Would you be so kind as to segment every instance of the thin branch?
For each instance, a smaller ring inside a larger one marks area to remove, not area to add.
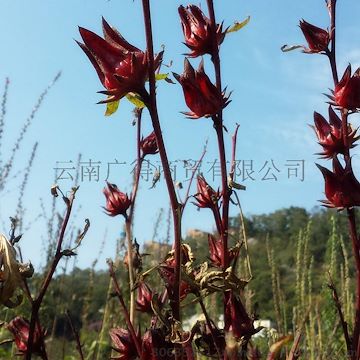
[[[135,345],[137,350],[138,355],[140,359],[141,360],[143,360],[142,352],[140,343],[133,326],[132,322],[131,322],[129,313],[124,301],[121,290],[116,277],[113,264],[111,260],[108,261],[109,269],[109,273],[111,278],[112,278],[116,295],[119,300],[125,319],[128,329]]]
[[[79,335],[75,328],[69,311],[67,309],[65,313],[70,325],[71,329],[72,332],[76,342],[76,347],[80,357],[80,360],[84,360],[84,356],[83,354],[82,347]]]
[[[202,154],[198,162],[194,168],[193,167],[192,172],[188,187],[186,192],[185,199],[182,205],[182,211],[184,211],[184,209],[190,197],[189,194],[190,194],[191,186],[193,182],[195,175],[200,166],[203,159],[205,155],[206,154],[208,141],[206,141]]]
[[[328,286],[331,291],[332,291],[332,295],[335,305],[337,309],[344,336],[348,354],[350,360],[351,360],[352,356],[352,343],[349,334],[348,329],[348,325],[345,319],[343,314],[342,307],[336,288],[330,273],[329,274],[329,282]]]

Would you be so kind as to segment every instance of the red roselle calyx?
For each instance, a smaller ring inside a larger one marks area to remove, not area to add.
[[[178,9],[185,40],[185,45],[192,51],[187,55],[190,57],[195,57],[207,54],[213,55],[217,49],[214,49],[214,44],[220,45],[223,41],[227,32],[222,30],[223,24],[218,24],[216,27],[216,32],[217,42],[213,41],[211,25],[210,19],[205,16],[199,7],[192,5],[188,5],[187,7],[181,6]]]
[[[158,270],[161,277],[164,281],[165,285],[170,296],[172,295],[176,285],[175,280],[175,266],[176,268],[175,259],[175,253],[173,249],[169,253],[163,263],[159,266]],[[191,251],[191,248],[186,244],[182,244],[181,249],[182,255],[181,253],[182,265],[184,266],[194,261],[194,257]],[[185,281],[181,279],[180,288],[180,299],[183,300],[192,290],[190,285]]]
[[[109,97],[98,103],[104,103],[116,101],[131,92],[136,93],[140,95],[144,93],[145,83],[148,77],[148,65],[147,54],[137,48],[126,41],[118,31],[114,29],[103,19],[103,27],[104,39],[89,30],[80,27],[79,31],[84,43],[77,42],[88,57],[95,69],[101,82],[107,91],[99,91]],[[162,57],[162,52],[155,57],[155,64],[156,68],[160,65]]]
[[[360,108],[360,68],[357,69],[351,77],[351,66],[349,64],[344,73],[342,78],[339,82],[335,87],[333,94],[334,96],[330,97],[334,102],[338,106],[350,110],[355,111]]]
[[[317,164],[318,167],[322,173],[325,181],[325,193],[327,200],[320,201],[327,207],[332,208],[337,208],[340,210],[346,208],[350,208],[354,206],[360,206],[360,184],[353,173],[350,160],[344,168],[339,161],[337,157],[333,157],[333,172]]]
[[[215,191],[206,181],[204,177],[202,175],[198,175],[197,180],[197,192],[194,196],[197,202],[194,204],[200,208],[208,208],[213,209],[217,207],[218,205],[218,200],[220,199],[220,195],[219,191]]]
[[[314,112],[314,121],[315,125],[313,128],[317,136],[319,143],[323,148],[323,152],[318,154],[325,158],[331,158],[339,153],[346,154],[347,150],[354,147],[354,143],[360,138],[356,136],[357,130],[353,130],[349,124],[347,137],[348,141],[348,146],[345,146],[344,143],[342,127],[342,122],[330,105],[329,110],[329,123],[323,116],[316,112]]]
[[[153,295],[152,291],[148,285],[144,282],[142,281],[137,288],[137,292],[136,307],[138,311],[152,314],[153,312],[151,304],[152,299]]]
[[[170,360],[174,359],[173,349],[173,345],[165,340],[165,336],[160,329],[150,329],[145,333],[143,337],[142,348],[142,360]]]
[[[328,48],[330,40],[330,35],[328,31],[313,25],[309,23],[304,20],[302,20],[299,25],[301,29],[308,44],[308,48],[304,48],[304,53],[316,53],[325,52]]]
[[[104,208],[108,215],[111,216],[122,215],[125,217],[127,216],[126,213],[127,210],[131,204],[131,200],[129,198],[127,194],[120,191],[115,184],[111,184],[107,182],[107,187],[103,188],[103,192],[106,198],[106,205]]]
[[[212,265],[216,267],[222,267],[223,249],[221,238],[217,238],[214,236],[208,233],[209,260],[210,259]],[[235,247],[235,248],[228,249],[228,256],[229,262],[230,264],[232,260],[238,256],[239,252],[239,248]]]
[[[25,354],[27,350],[27,346],[29,334],[29,329],[30,325],[28,321],[21,317],[17,317],[11,320],[7,326],[7,329],[13,334],[15,343],[18,351],[23,354]],[[39,331],[37,326],[35,329],[32,349],[33,353],[41,356],[43,353],[42,343],[44,341],[42,340],[45,335],[45,331],[43,330]]]
[[[137,359],[138,357],[137,350],[129,331],[122,328],[114,328],[109,331],[112,342],[112,347],[116,352],[120,354],[118,357],[111,359],[130,360]],[[140,335],[139,340],[141,341]]]
[[[159,151],[156,138],[155,132],[154,131],[146,137],[141,139],[140,143],[140,147],[142,154],[143,157],[147,155],[152,155],[158,153]]]
[[[234,338],[238,340],[243,337],[246,340],[250,339],[250,338],[256,331],[254,328],[253,321],[248,315],[244,306],[241,301],[242,300],[232,293],[227,294],[227,300],[225,310],[225,318],[227,319],[225,328],[225,332],[230,333]]]
[[[183,74],[179,75],[175,73],[173,75],[181,85],[184,93],[185,101],[191,112],[182,112],[190,118],[195,119],[203,117],[210,117],[215,115],[229,104],[229,96],[225,96],[225,91],[223,92],[219,91],[214,84],[212,84],[209,78],[204,71],[204,65],[203,61],[200,62],[198,70],[195,71],[189,61],[185,58]]]

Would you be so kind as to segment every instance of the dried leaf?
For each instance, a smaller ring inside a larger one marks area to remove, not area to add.
[[[236,32],[243,28],[244,27],[248,24],[250,20],[250,16],[248,16],[244,21],[240,22],[235,22],[233,26],[232,26],[226,31],[227,33]]]

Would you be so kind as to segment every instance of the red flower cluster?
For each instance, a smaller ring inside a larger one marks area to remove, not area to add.
[[[350,160],[344,169],[337,157],[333,157],[333,172],[317,164],[318,167],[322,173],[325,181],[325,193],[327,200],[322,201],[325,207],[338,208],[339,210],[356,206],[360,206],[360,184],[356,178],[352,170]]]
[[[223,24],[218,24],[216,30],[216,43],[213,39],[210,19],[205,16],[199,7],[192,5],[188,5],[187,7],[181,6],[178,9],[185,40],[185,45],[192,51],[187,55],[190,57],[195,57],[207,54],[213,55],[213,53],[218,49],[214,49],[214,44],[220,45],[223,41],[227,31],[222,31]]]
[[[183,112],[190,118],[197,119],[201,117],[210,117],[215,115],[229,104],[229,97],[226,97],[224,92],[219,91],[214,84],[212,84],[209,78],[205,73],[203,61],[201,61],[198,69],[196,72],[189,61],[185,58],[183,74],[179,75],[174,73],[174,76],[181,85],[184,93],[185,101],[191,112]]]
[[[304,20],[302,20],[299,25],[303,33],[308,44],[308,48],[304,48],[304,53],[316,53],[325,52],[328,48],[330,40],[330,35],[328,31],[315,26],[309,23]]]
[[[315,126],[313,126],[315,132],[317,136],[319,143],[323,148],[323,152],[318,154],[325,158],[331,158],[339,154],[345,154],[347,150],[344,144],[342,126],[342,122],[330,105],[329,110],[329,123],[323,116],[316,112],[314,112],[314,120]],[[360,138],[356,134],[357,130],[353,130],[349,124],[347,137],[348,141],[348,148],[354,148],[352,147],[357,146],[353,144]]]
[[[106,205],[104,208],[109,216],[122,215],[126,217],[126,212],[131,204],[131,200],[129,199],[127,194],[120,191],[115,184],[111,184],[107,182],[107,188],[103,188],[103,192],[106,198]]]
[[[114,29],[103,19],[103,27],[104,39],[89,30],[80,27],[79,31],[84,43],[77,42],[88,57],[95,69],[101,82],[107,91],[99,91],[109,97],[99,103],[113,102],[120,99],[128,93],[132,92],[143,95],[145,83],[148,77],[148,63],[147,54],[137,48],[126,41],[118,31]],[[162,57],[162,52],[155,57],[155,66],[159,67]]]
[[[343,108],[350,110],[355,111],[360,108],[360,68],[357,69],[351,77],[351,65],[348,65],[344,73],[342,78],[339,82],[335,87],[333,99],[336,105]]]

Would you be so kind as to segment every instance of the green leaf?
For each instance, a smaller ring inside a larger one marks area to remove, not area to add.
[[[118,101],[115,101],[108,103],[107,104],[105,115],[106,116],[110,116],[115,113],[118,109],[120,101],[121,100],[116,100]]]
[[[250,16],[248,16],[244,21],[240,22],[235,22],[234,25],[227,29],[226,33],[236,32],[238,31],[244,27],[248,24],[250,20]]]
[[[134,93],[128,93],[126,96],[127,99],[134,105],[138,108],[141,109],[145,107],[145,105],[143,101],[141,100],[140,96]]]

